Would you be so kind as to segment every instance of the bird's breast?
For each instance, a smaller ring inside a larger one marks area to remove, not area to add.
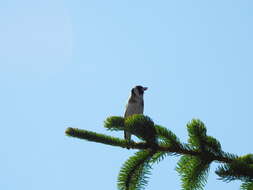
[[[128,103],[125,114],[125,117],[127,117],[134,114],[143,114],[143,111],[144,107],[142,102],[137,102],[133,103]]]

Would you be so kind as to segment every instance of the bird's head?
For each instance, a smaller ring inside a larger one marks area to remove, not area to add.
[[[131,93],[133,94],[131,95],[139,96],[143,96],[144,92],[145,91],[149,88],[145,87],[143,87],[139,85],[137,86],[136,86],[133,88],[132,89]]]

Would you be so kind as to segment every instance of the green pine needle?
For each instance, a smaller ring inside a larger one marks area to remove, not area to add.
[[[155,128],[157,136],[169,145],[180,147],[181,145],[180,141],[175,134],[168,129],[159,125],[155,125]]]
[[[210,162],[205,161],[198,157],[190,156],[182,156],[180,159],[176,168],[177,173],[178,172],[181,177],[182,184],[182,188],[185,190],[203,190],[203,188],[207,181],[207,177],[208,175]]]
[[[245,182],[241,185],[241,189],[244,190],[253,190],[253,181],[249,181],[251,182]]]
[[[124,118],[119,116],[111,116],[113,117],[108,117],[104,122],[104,127],[108,129],[109,130],[113,131],[117,131],[124,130]]]
[[[156,140],[156,133],[154,125],[154,122],[147,116],[145,116],[141,114],[135,114],[125,119],[125,130],[129,131],[132,135],[133,134],[139,138],[148,142],[154,143]]]
[[[130,157],[124,164],[121,169],[118,178],[118,189],[121,190],[139,190],[144,189],[148,182],[148,180],[150,173],[151,167],[149,163],[148,163],[150,159],[155,152],[148,150],[141,150],[143,151],[136,152],[134,156]]]
[[[110,145],[123,147],[123,148],[127,147],[127,142],[118,138],[113,137],[102,134],[97,133],[85,130],[74,128],[67,128],[65,132],[68,136],[70,136],[86,140],[91,141],[97,142]]]
[[[197,150],[202,150],[200,151],[206,152],[213,155],[218,156],[222,155],[222,150],[220,142],[218,140],[211,136],[207,136],[206,133],[207,131],[205,126],[203,122],[197,119],[193,119],[192,121],[187,124],[187,128],[189,136],[189,141],[188,139],[189,145],[193,148]]]
[[[204,145],[203,145],[207,151],[212,153],[216,155],[221,155],[222,153],[221,145],[219,141],[213,137],[211,136],[206,136],[206,138],[204,140]]]
[[[203,144],[202,142],[204,138],[205,140],[206,134],[206,128],[203,122],[197,119],[192,119],[192,121],[187,124],[187,128],[189,136],[189,140],[188,140],[191,145],[197,148],[201,147]]]
[[[215,171],[217,175],[219,175],[221,180],[229,182],[229,181],[236,180],[241,180],[246,182],[251,181],[253,181],[253,155],[251,154],[249,154],[238,158],[234,160],[230,163],[224,164],[218,167],[216,171]]]
[[[172,153],[164,152],[158,151],[160,152],[155,153],[150,160],[151,165],[152,164],[156,164],[155,163],[157,164],[166,158],[167,156],[172,155],[174,155]]]

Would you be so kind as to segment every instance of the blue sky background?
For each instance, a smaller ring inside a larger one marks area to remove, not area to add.
[[[253,24],[252,1],[246,0],[202,1],[198,0],[178,1],[157,1],[141,0],[137,1],[95,0],[91,1],[29,0],[9,0],[0,2],[0,84],[1,88],[0,99],[1,130],[0,137],[0,189],[11,190],[73,189],[77,190],[90,189],[116,189],[116,181],[119,169],[123,163],[134,151],[83,141],[65,136],[64,130],[70,126],[123,137],[123,134],[107,132],[103,127],[104,118],[113,115],[123,115],[130,89],[137,84],[150,87],[145,96],[145,113],[157,123],[167,127],[179,136],[183,141],[187,141],[186,123],[193,118],[199,118],[207,125],[208,133],[221,141],[223,150],[241,155],[252,152],[253,74],[253,53]],[[147,190],[156,189],[180,189],[180,178],[174,169],[178,158],[169,157],[159,164],[155,165]],[[205,190],[220,189],[238,190],[240,182],[227,183],[217,180],[214,170],[218,165],[213,163]]]

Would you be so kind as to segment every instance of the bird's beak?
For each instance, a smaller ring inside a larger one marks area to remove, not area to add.
[[[149,87],[143,87],[143,89],[145,92],[148,88]]]

